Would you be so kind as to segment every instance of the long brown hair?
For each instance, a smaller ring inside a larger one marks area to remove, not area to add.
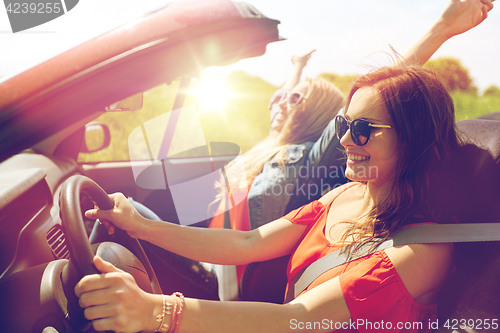
[[[262,170],[266,162],[272,159],[284,168],[285,154],[288,147],[293,144],[301,144],[306,142],[318,140],[321,134],[329,122],[333,119],[344,104],[344,97],[340,90],[333,84],[321,78],[308,78],[309,85],[307,93],[303,102],[289,114],[285,122],[281,131],[275,135],[270,135],[260,143],[227,166],[226,172],[231,180],[244,184],[251,184],[255,178]],[[219,182],[216,186],[222,193],[224,189]]]
[[[354,93],[361,88],[368,87],[376,90],[381,101],[387,110],[393,122],[398,142],[397,161],[392,188],[388,196],[383,201],[372,208],[368,215],[368,223],[352,222],[341,241],[354,238],[354,242],[344,249],[352,255],[357,254],[363,244],[369,243],[373,245],[371,249],[389,237],[391,233],[412,222],[425,220],[430,221],[438,221],[443,218],[429,202],[429,196],[440,175],[443,167],[459,144],[456,128],[453,102],[441,79],[431,71],[415,65],[400,64],[382,68],[365,75],[356,80],[347,99],[347,109]]]

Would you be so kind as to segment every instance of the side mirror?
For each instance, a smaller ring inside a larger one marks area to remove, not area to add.
[[[143,105],[143,93],[141,92],[134,95],[128,97],[120,101],[116,102],[105,108],[105,111],[109,112],[112,111],[130,111],[141,110]]]
[[[90,153],[98,151],[105,148],[109,146],[111,138],[110,133],[109,127],[101,123],[93,122],[89,122],[85,127],[84,141],[82,147],[81,152],[86,153]]]

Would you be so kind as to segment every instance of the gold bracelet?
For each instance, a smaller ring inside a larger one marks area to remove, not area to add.
[[[156,321],[160,323],[159,327],[158,328],[155,332],[169,332],[169,325],[165,322],[166,316],[167,315],[171,314],[171,308],[172,304],[166,301],[166,298],[164,294],[163,297],[163,309],[161,313],[157,315],[156,320]],[[174,305],[174,314],[176,310]],[[173,315],[172,318],[173,320]]]

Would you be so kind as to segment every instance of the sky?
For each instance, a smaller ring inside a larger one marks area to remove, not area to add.
[[[303,54],[316,49],[304,72],[304,76],[314,77],[321,73],[362,74],[368,66],[380,66],[390,63],[390,45],[399,53],[404,53],[431,25],[439,16],[447,4],[446,0],[247,0],[267,17],[279,20],[280,35],[287,40],[270,44],[264,56],[242,60],[230,66],[208,70],[215,72],[224,72],[242,70],[278,86],[285,82],[292,70],[291,56]],[[59,18],[28,30],[12,34],[5,7],[0,3],[0,77],[19,72],[117,26],[130,21],[149,11],[169,2],[168,0],[80,0],[75,8]],[[486,21],[472,30],[449,40],[437,51],[434,57],[452,57],[460,59],[481,92],[490,85],[500,86],[500,8],[494,8]]]

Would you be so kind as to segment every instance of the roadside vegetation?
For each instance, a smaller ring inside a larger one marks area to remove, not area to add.
[[[228,91],[225,103],[218,108],[203,106],[194,94],[188,95],[183,106],[195,105],[206,142],[232,142],[238,144],[242,152],[247,151],[268,135],[270,125],[268,104],[273,93],[278,88],[259,78],[251,76],[243,72],[234,72],[225,77],[225,86]],[[144,93],[143,109],[138,111],[118,112],[110,112],[102,115],[96,120],[109,126],[112,140],[109,147],[98,152],[89,154],[80,154],[79,162],[118,161],[126,161],[132,159],[157,159],[174,101],[179,85],[177,80],[168,85],[162,85]],[[455,105],[457,121],[476,118],[482,115],[500,111],[500,87],[490,86],[480,95],[468,72],[456,58],[441,58],[427,62],[426,66],[441,75],[448,86]],[[171,141],[175,151],[182,151],[191,138],[193,119],[178,119],[174,137],[181,139]],[[320,76],[336,85],[346,96],[356,75],[337,75],[333,73],[324,73]],[[143,145],[140,137],[129,142],[131,133],[140,126],[144,124],[151,147],[150,151]],[[194,150],[181,155],[186,156],[199,156],[199,151]],[[199,82],[193,82],[192,85],[195,89]]]

